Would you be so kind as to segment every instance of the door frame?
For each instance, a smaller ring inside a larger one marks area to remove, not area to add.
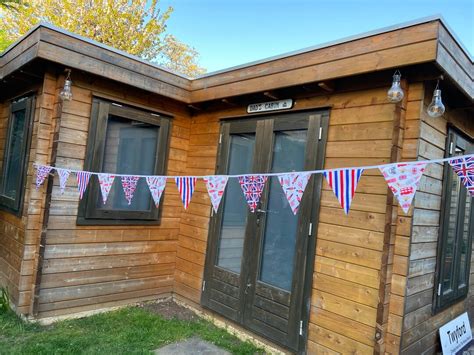
[[[311,233],[308,237],[307,241],[303,282],[300,310],[300,319],[302,323],[301,333],[297,341],[297,351],[300,355],[306,353],[308,338],[309,321],[311,309],[311,297],[316,249],[316,238],[318,229],[321,193],[323,176],[322,174],[314,174],[311,185],[307,185],[307,190],[312,190],[312,202],[311,209],[309,213],[309,220],[312,224]],[[226,134],[230,133],[222,123],[237,120],[253,120],[264,120],[271,117],[289,115],[296,113],[303,113],[307,112],[309,116],[319,116],[321,131],[316,143],[318,150],[315,159],[315,166],[324,167],[329,124],[330,108],[314,108],[316,109],[295,110],[278,113],[259,114],[258,116],[237,116],[220,119],[219,143],[222,142],[222,137]],[[211,245],[211,233],[215,234],[218,223],[212,223],[212,213],[211,215],[206,250],[206,257],[203,276],[203,291],[205,286],[205,282],[211,277],[212,268],[205,267],[209,264],[211,258],[215,258],[214,245]],[[229,145],[230,141],[225,144],[219,144],[216,159],[215,172],[218,173],[223,164],[228,164]],[[213,312],[220,314],[207,306],[209,299],[207,292],[201,292],[201,306]],[[255,331],[245,326],[242,321],[234,318],[223,315],[225,317],[237,322],[237,325],[255,333]],[[259,336],[268,339],[264,334],[256,333]],[[241,313],[238,318],[243,318]],[[223,155],[226,157],[224,161]],[[270,338],[269,341],[274,342]]]

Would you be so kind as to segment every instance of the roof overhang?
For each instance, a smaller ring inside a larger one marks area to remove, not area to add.
[[[325,44],[208,74],[193,80],[141,59],[97,42],[74,34],[44,23],[39,24],[11,46],[0,57],[0,79],[7,77],[26,64],[38,58],[64,66],[104,77],[189,104],[317,82],[426,63],[434,63],[472,103],[474,99],[474,70],[473,59],[454,36],[441,17],[435,16],[399,25]]]

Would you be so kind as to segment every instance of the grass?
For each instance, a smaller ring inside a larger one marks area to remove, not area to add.
[[[0,312],[0,354],[144,354],[148,354],[153,350],[167,344],[194,336],[197,336],[229,351],[234,354],[249,354],[262,353],[262,350],[247,342],[242,342],[222,329],[218,328],[209,322],[201,319],[194,321],[167,320],[142,308],[136,307],[129,307],[117,311],[95,315],[85,318],[58,322],[50,326],[28,323],[20,319],[12,311]]]

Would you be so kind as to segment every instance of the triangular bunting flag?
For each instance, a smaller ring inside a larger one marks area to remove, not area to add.
[[[91,173],[86,171],[79,171],[77,172],[76,172],[78,188],[79,192],[79,197],[81,201],[86,190],[88,183],[90,179]]]
[[[109,174],[100,173],[96,176],[98,176],[98,178],[102,195],[103,203],[106,204],[107,199],[115,178],[115,175]]]
[[[256,209],[258,204],[266,182],[267,180],[267,176],[257,175],[251,175],[249,176],[242,176],[238,177],[239,182],[241,186],[245,198],[249,206],[252,213],[254,213]]]
[[[191,200],[192,194],[193,194],[197,178],[193,177],[176,177],[175,180],[177,186],[183,203],[185,210],[188,207]]]
[[[133,198],[134,193],[136,189],[139,178],[138,176],[122,176],[121,179],[122,185],[126,200],[128,201],[128,205],[130,205]]]
[[[390,165],[381,167],[379,169],[383,175],[389,187],[398,201],[405,214],[407,213],[410,207],[422,176],[427,164],[426,163],[408,164],[399,163],[401,164]]]
[[[52,169],[52,167],[39,165],[37,167],[36,185],[36,189],[40,189],[39,188],[43,183],[46,178],[49,174]]]
[[[470,196],[474,197],[474,156],[468,156],[470,157],[459,158],[447,161],[452,167],[454,171],[460,178],[462,182],[469,192]]]
[[[166,184],[166,177],[160,176],[146,176],[146,181],[155,204],[158,208],[160,199]]]
[[[217,213],[221,200],[223,196],[226,185],[228,181],[228,176],[208,176],[204,178],[208,192],[215,213]]]
[[[333,170],[324,171],[324,175],[329,185],[332,189],[341,206],[348,215],[352,201],[354,195],[359,181],[364,169],[337,169]]]
[[[59,179],[60,193],[63,194],[67,183],[67,181],[71,172],[69,169],[66,169],[56,168],[56,170],[59,176]]]
[[[278,175],[278,178],[281,185],[286,196],[290,206],[295,216],[297,214],[298,210],[304,191],[311,176],[311,173],[288,173],[286,174]]]

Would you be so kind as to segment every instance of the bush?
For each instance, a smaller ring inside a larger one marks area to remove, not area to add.
[[[6,289],[7,288],[1,288],[0,291],[0,313],[5,313],[11,310],[10,306],[8,293]]]

